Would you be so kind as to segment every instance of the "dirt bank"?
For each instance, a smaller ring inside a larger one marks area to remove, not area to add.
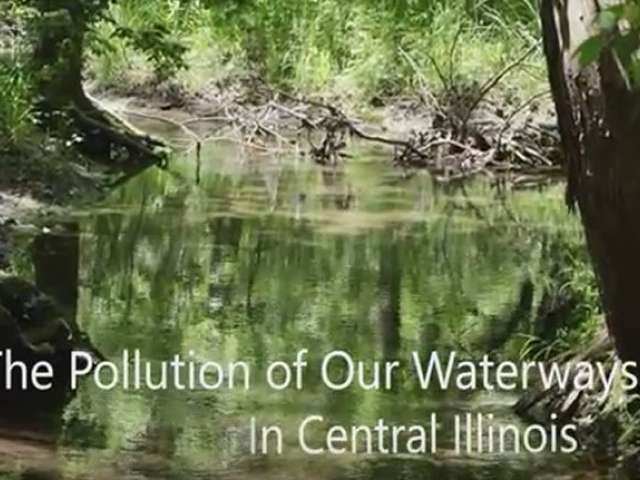
[[[97,200],[107,190],[110,179],[107,168],[82,157],[70,146],[63,146],[34,137],[33,144],[0,153],[0,269],[7,268],[11,254],[12,234],[16,227],[23,227],[43,223],[48,215],[74,204],[84,204]]]

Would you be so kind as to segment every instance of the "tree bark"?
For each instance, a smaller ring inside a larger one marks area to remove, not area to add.
[[[40,2],[39,7],[41,18],[39,29],[39,36],[34,53],[34,59],[35,69],[38,73],[38,87],[41,94],[42,108],[51,111],[63,109],[71,105],[87,108],[90,103],[84,93],[82,78],[84,50],[84,42],[87,21],[84,17],[80,1],[54,1]]]
[[[568,180],[567,199],[570,205],[579,209],[586,234],[587,243],[600,284],[603,304],[608,328],[622,360],[640,362],[640,290],[636,284],[640,268],[640,154],[640,93],[628,86],[625,73],[612,52],[604,51],[596,65],[580,69],[575,53],[578,47],[595,33],[594,19],[603,3],[596,0],[542,0],[541,7],[545,52],[548,62],[550,80],[566,157],[566,171]]]
[[[83,81],[85,41],[92,19],[88,11],[98,11],[106,6],[106,2],[100,0],[91,7],[86,2],[77,0],[43,0],[36,3],[40,14],[39,37],[34,50],[33,61],[34,69],[37,73],[41,116],[46,125],[57,130],[65,130],[70,120],[72,133],[80,133],[83,140],[80,145],[82,152],[110,161],[116,148],[127,150],[130,159],[145,163],[150,162],[164,162],[163,155],[154,151],[154,147],[162,146],[162,143],[137,131],[123,121],[93,103],[84,90]]]

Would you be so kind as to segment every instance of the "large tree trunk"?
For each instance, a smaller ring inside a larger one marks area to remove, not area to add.
[[[41,95],[42,108],[53,111],[62,109],[71,104],[87,107],[89,103],[84,93],[82,82],[84,47],[87,20],[84,16],[80,1],[75,0],[71,1],[58,0],[52,1],[40,2],[39,9],[42,16],[39,28],[39,36],[34,53],[34,66],[38,73],[39,87]]]
[[[593,35],[594,16],[602,5],[596,0],[542,0],[541,13],[543,24],[545,51],[549,67],[549,74],[567,161],[566,165],[568,180],[567,198],[572,206],[577,205],[584,225],[589,249],[599,281],[609,330],[623,359],[640,363],[640,290],[637,283],[640,270],[640,94],[627,86],[625,76],[612,52],[604,52],[596,65],[581,69],[574,53],[584,40]]]
[[[83,141],[80,145],[85,153],[111,160],[118,149],[127,151],[130,159],[148,161],[162,161],[162,156],[154,151],[154,147],[161,146],[161,143],[137,131],[125,122],[102,109],[89,99],[83,87],[83,80],[85,40],[91,20],[88,16],[86,2],[75,0],[42,0],[37,4],[41,17],[39,28],[39,38],[34,50],[33,65],[37,73],[40,102],[39,107],[42,119],[48,127],[60,131],[71,125],[72,133],[79,133]],[[104,7],[105,2],[98,0],[102,6],[93,6],[94,11]]]

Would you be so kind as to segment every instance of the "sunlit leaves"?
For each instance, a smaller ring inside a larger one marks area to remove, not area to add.
[[[576,55],[581,66],[585,68],[598,62],[605,52],[610,52],[624,69],[630,85],[635,86],[640,86],[640,0],[627,0],[623,3],[606,8],[599,13],[594,21],[598,33],[584,41],[577,50]]]
[[[621,15],[624,13],[618,8],[612,8],[605,10],[598,15],[597,22],[601,30],[605,32],[610,32],[614,31],[617,27],[618,23],[621,19]]]
[[[68,11],[73,18],[74,28],[83,28],[87,34],[85,38],[95,52],[108,52],[112,46],[109,41],[100,41],[94,44],[99,37],[92,34],[92,30],[96,23],[101,21],[111,23],[115,25],[114,36],[123,39],[135,48],[147,55],[152,62],[159,78],[168,78],[184,67],[183,56],[186,52],[187,48],[175,39],[172,31],[166,26],[159,23],[153,23],[139,29],[134,29],[116,24],[109,12],[109,6],[118,2],[118,0],[68,0],[68,2],[53,2],[41,0],[18,0],[13,3],[21,8],[39,12],[41,18],[44,14],[61,11]],[[37,16],[29,23],[36,29],[40,23]],[[185,9],[192,2],[186,1],[181,4],[180,8]]]

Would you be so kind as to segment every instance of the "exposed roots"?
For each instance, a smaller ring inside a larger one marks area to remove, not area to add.
[[[83,150],[91,154],[108,155],[108,160],[124,161],[123,152],[126,152],[126,160],[138,164],[154,163],[164,165],[165,159],[162,151],[163,143],[140,133],[122,123],[109,114],[98,109],[89,113],[76,108],[72,113],[74,120],[74,126],[80,131],[82,136],[79,141]]]
[[[145,166],[156,164],[162,166],[166,164],[166,149],[164,143],[145,134],[101,105],[99,101],[90,98],[82,93],[63,107],[56,107],[43,102],[37,116],[39,123],[45,128],[58,133],[69,145],[74,144],[80,152],[89,157],[110,165],[127,168]]]

